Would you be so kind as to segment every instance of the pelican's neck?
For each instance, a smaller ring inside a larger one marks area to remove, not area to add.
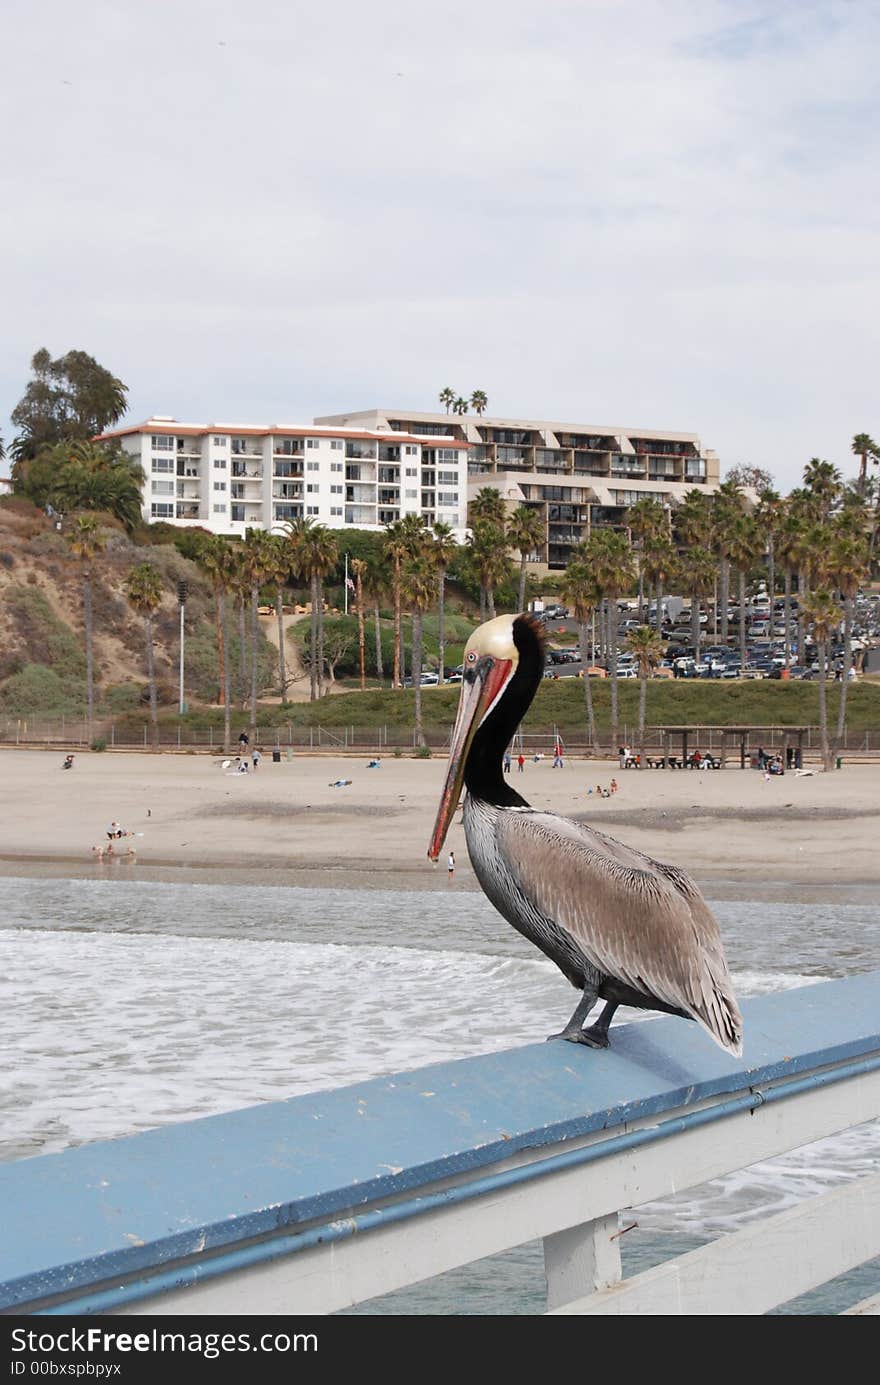
[[[466,762],[464,779],[468,793],[474,797],[498,806],[529,806],[512,787],[502,768],[503,755],[534,698],[543,673],[543,648],[527,623],[517,620],[514,624],[514,635],[519,657],[516,670],[496,706],[481,724],[475,736]]]

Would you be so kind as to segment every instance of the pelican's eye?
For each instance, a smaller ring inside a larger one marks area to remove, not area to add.
[[[467,655],[467,661],[471,664],[476,663],[477,659],[477,655],[475,651],[470,651]]]

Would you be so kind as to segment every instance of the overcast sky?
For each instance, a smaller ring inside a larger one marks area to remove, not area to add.
[[[24,390],[34,349],[86,349],[128,384],[131,422],[156,412],[196,421],[289,422],[375,405],[434,410],[439,389],[486,390],[493,414],[696,431],[727,467],[743,461],[767,467],[783,490],[796,485],[810,456],[826,457],[854,475],[849,441],[858,430],[880,437],[878,254],[878,0],[448,0],[440,6],[409,0],[177,0],[5,1],[0,16],[0,315],[0,432],[10,441],[9,413]]]

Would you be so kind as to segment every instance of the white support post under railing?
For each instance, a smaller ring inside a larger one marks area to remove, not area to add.
[[[552,1311],[619,1282],[622,1274],[619,1241],[618,1217],[616,1213],[544,1237],[543,1241],[548,1311]]]

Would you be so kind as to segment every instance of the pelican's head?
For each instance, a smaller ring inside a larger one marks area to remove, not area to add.
[[[494,709],[514,675],[519,663],[519,653],[515,639],[514,625],[524,617],[503,615],[484,623],[473,632],[465,646],[459,706],[452,737],[446,778],[428,853],[430,859],[436,861],[441,851],[448,828],[460,798],[467,758],[474,737],[479,727]]]

